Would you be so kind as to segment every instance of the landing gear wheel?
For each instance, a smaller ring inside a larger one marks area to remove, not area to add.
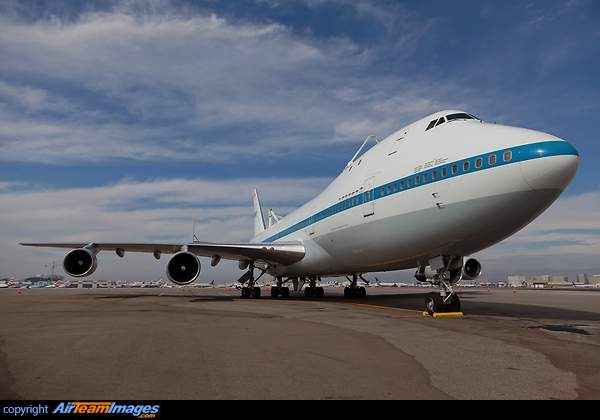
[[[324,288],[322,287],[310,287],[310,286],[305,288],[305,297],[311,297],[322,298],[324,295]]]
[[[241,294],[241,298],[253,298],[257,299],[261,297],[261,291],[260,287],[242,287]]]
[[[360,286],[346,286],[344,290],[344,297],[349,298],[365,298],[366,296],[366,290],[364,287]]]
[[[276,286],[272,286],[271,289],[271,297],[278,298],[276,297],[282,296],[280,297],[285,298],[289,297],[289,288],[285,286],[280,287]]]
[[[432,316],[436,313],[443,312],[443,301],[439,293],[432,292],[427,294],[426,301],[426,309],[428,313]]]
[[[453,294],[450,299],[450,302],[448,310],[450,312],[460,312],[461,310],[461,305],[459,297],[457,294]]]

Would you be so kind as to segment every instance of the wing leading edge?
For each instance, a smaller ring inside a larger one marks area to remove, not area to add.
[[[24,246],[62,248],[77,249],[87,247],[91,247],[98,251],[114,251],[122,258],[126,252],[133,252],[152,253],[158,259],[163,254],[174,254],[184,250],[187,246],[187,251],[199,256],[208,257],[218,257],[230,260],[248,260],[276,264],[289,265],[299,261],[305,256],[305,249],[303,244],[299,242],[269,243],[268,245],[257,243],[228,244],[197,242],[185,244],[153,243],[95,243],[20,243]]]

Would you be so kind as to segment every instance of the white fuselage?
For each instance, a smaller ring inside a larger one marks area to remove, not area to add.
[[[538,216],[556,200],[573,178],[578,168],[579,158],[575,149],[563,140],[545,133],[520,128],[484,123],[476,119],[446,120],[430,129],[430,123],[442,117],[462,113],[458,111],[442,111],[414,123],[390,135],[348,165],[344,170],[321,194],[253,238],[252,242],[303,242],[307,254],[302,260],[292,265],[271,267],[269,273],[276,276],[331,276],[404,269],[427,265],[429,260],[440,255],[466,256],[491,246],[520,230]]]

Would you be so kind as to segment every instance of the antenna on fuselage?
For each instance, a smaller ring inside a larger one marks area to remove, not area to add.
[[[195,234],[195,220],[193,223],[193,228],[192,243],[199,242],[200,242],[196,235]]]
[[[358,156],[364,147],[371,138],[373,138],[378,144],[379,142],[375,135],[372,135],[368,136],[359,149],[353,157],[348,163],[346,166],[346,168],[347,168],[352,165],[352,164],[354,161]]]

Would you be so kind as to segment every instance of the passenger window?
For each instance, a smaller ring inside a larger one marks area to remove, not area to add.
[[[481,168],[482,166],[482,158],[477,158],[475,162],[475,167],[477,168]]]
[[[505,151],[503,157],[504,161],[507,162],[511,160],[512,158],[512,152],[510,151]]]
[[[494,165],[496,162],[496,156],[497,155],[493,154],[489,156],[489,163],[490,165]]]
[[[433,170],[432,173],[432,180],[436,180],[437,178],[437,170]]]
[[[393,186],[393,191],[396,192],[397,190],[397,183],[394,183]]]
[[[391,187],[389,184],[387,187],[387,193],[389,194],[391,191]]]
[[[443,167],[441,170],[441,175],[442,177],[446,177],[447,175],[447,167]]]
[[[418,185],[420,182],[420,177],[418,174],[415,178],[415,185]]]
[[[452,174],[456,174],[458,171],[458,167],[455,163],[453,166],[452,164],[451,170]]]
[[[410,188],[412,184],[412,182],[411,178],[408,178],[407,181],[407,188]]]
[[[423,181],[424,183],[428,181],[428,173],[424,173],[423,176]]]
[[[463,171],[466,172],[468,171],[470,166],[470,162],[469,161],[465,161],[463,164]]]
[[[383,187],[381,187],[381,194],[382,196],[385,195],[385,188]]]
[[[401,181],[400,184],[400,189],[403,190],[404,188],[404,181]]]

